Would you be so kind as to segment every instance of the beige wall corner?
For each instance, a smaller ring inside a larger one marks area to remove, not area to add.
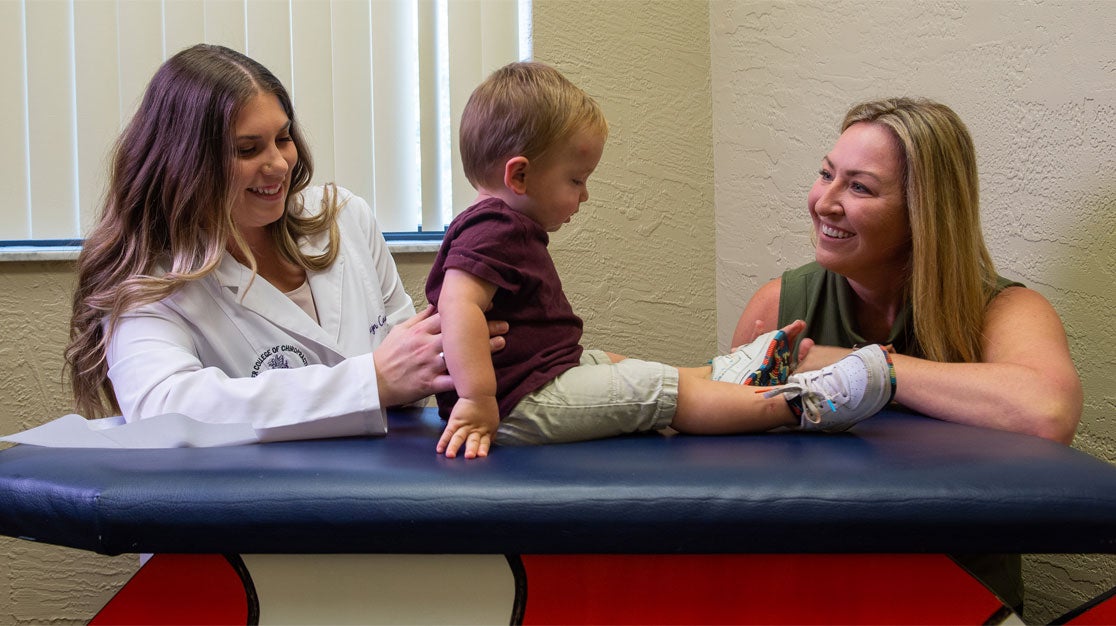
[[[715,301],[713,265],[712,128],[709,84],[708,5],[704,2],[670,0],[654,1],[541,0],[534,3],[535,59],[554,65],[599,102],[610,124],[610,135],[601,163],[589,183],[590,198],[572,222],[552,237],[551,250],[573,307],[585,321],[584,346],[675,365],[695,366],[709,360],[715,347]]]

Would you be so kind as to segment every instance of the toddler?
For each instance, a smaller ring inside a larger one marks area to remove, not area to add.
[[[807,430],[842,431],[886,406],[895,391],[889,354],[879,345],[866,346],[823,370],[790,375],[790,348],[806,324],[799,320],[699,367],[681,368],[581,348],[582,320],[573,312],[548,251],[549,234],[568,222],[588,198],[587,182],[601,158],[609,129],[597,103],[554,69],[541,63],[514,63],[497,70],[473,92],[463,113],[459,141],[465,174],[478,193],[475,203],[455,218],[446,233],[426,284],[427,299],[441,312],[444,356],[456,390],[438,395],[440,414],[449,421],[435,449],[451,458],[463,450],[465,458],[486,457],[492,444],[517,445],[576,441],[671,427],[682,433],[721,434],[764,431],[783,426]],[[492,354],[489,349],[486,316],[510,322],[504,350]]]

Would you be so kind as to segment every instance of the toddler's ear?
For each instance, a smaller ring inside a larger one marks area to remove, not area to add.
[[[508,160],[505,165],[504,184],[507,189],[518,195],[525,195],[527,190],[527,172],[529,168],[529,162],[527,158],[522,156],[517,156]]]

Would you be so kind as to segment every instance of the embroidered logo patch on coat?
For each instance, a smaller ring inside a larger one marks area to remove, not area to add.
[[[277,369],[288,369],[308,365],[309,362],[302,350],[296,346],[290,345],[277,345],[264,351],[258,356],[253,365],[251,377],[256,377],[260,372]]]

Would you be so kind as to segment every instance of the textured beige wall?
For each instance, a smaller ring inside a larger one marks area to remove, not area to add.
[[[571,300],[586,322],[586,344],[630,355],[690,365],[707,359],[715,344],[712,125],[709,74],[709,13],[705,2],[669,0],[649,2],[543,0],[534,3],[535,58],[553,64],[599,100],[611,124],[611,136],[598,170],[590,182],[591,198],[573,222],[552,238],[552,249]],[[70,411],[61,376],[73,276],[71,263],[1,263],[0,268],[0,429],[6,433],[32,426]],[[85,623],[137,567],[136,555],[109,557],[0,537],[0,624]],[[419,304],[432,255],[408,254],[396,257],[406,285]]]
[[[1116,128],[1116,3],[1109,1],[1030,2],[958,1],[943,2],[783,1],[713,1],[710,8],[714,125],[719,342],[725,347],[748,296],[763,282],[812,258],[805,198],[823,154],[832,146],[843,111],[858,100],[894,95],[924,95],[947,103],[967,122],[977,147],[981,177],[983,223],[990,249],[1001,274],[1020,280],[1044,294],[1062,315],[1085,389],[1086,408],[1075,446],[1109,461],[1116,460],[1116,333],[1112,320],[1116,296]],[[1116,570],[1110,557],[1035,556],[1026,558],[1029,624],[1047,621],[1088,596],[1116,583]]]
[[[72,411],[68,394],[62,383],[62,354],[68,335],[69,312],[73,281],[72,263],[55,262],[51,263],[0,263],[0,379],[0,431],[6,434],[34,426]],[[104,557],[81,551],[0,537],[0,624],[42,623],[51,620],[58,624],[86,623],[139,564],[136,556]]]
[[[693,366],[708,359],[715,346],[714,235],[709,226],[713,221],[712,132],[710,93],[708,6],[703,2],[671,0],[649,2],[555,0],[535,2],[535,57],[555,65],[599,101],[610,123],[610,137],[601,162],[589,184],[590,199],[573,221],[552,238],[551,249],[573,307],[586,321],[585,345],[631,356]]]

